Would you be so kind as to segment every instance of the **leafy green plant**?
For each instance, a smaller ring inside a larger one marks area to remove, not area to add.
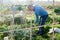
[[[53,22],[53,18],[52,20],[49,16],[46,22],[46,24],[51,24]]]
[[[4,25],[0,25],[0,32],[7,31],[8,29],[8,27],[5,23]]]
[[[60,14],[60,7],[56,7],[54,10],[54,11],[56,14]]]
[[[59,16],[55,17],[56,23],[57,21],[60,25],[60,16],[58,17]]]
[[[46,7],[49,9],[53,9],[53,6],[50,5]]]
[[[15,17],[14,21],[16,25],[17,24],[24,24],[25,23],[25,19],[22,17]]]
[[[14,36],[14,40],[24,40],[22,39],[26,40],[29,40],[29,36],[30,36],[29,30],[21,30],[19,31],[15,31]]]

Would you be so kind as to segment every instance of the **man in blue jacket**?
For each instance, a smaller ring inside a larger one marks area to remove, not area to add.
[[[39,29],[39,34],[42,35],[44,34],[44,26],[41,25],[44,25],[48,17],[48,14],[46,10],[42,7],[38,5],[32,6],[34,5],[29,5],[28,8],[30,11],[34,11],[36,16],[36,20],[35,23],[39,22],[39,23],[41,27]],[[39,18],[40,15],[40,20]]]

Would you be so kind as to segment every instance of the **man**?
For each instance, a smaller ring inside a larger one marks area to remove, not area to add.
[[[48,19],[48,14],[46,10],[42,7],[38,5],[32,6],[34,5],[29,5],[28,8],[30,11],[34,11],[36,16],[36,20],[35,23],[39,22],[39,23],[41,27],[39,29],[39,34],[42,35],[44,34],[44,26],[41,26],[45,24],[47,17]],[[40,15],[40,20],[39,18]]]

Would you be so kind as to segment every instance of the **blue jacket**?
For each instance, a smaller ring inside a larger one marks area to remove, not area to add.
[[[36,5],[34,6],[34,10],[36,17],[36,22],[40,21],[39,20],[39,16],[43,16],[48,15],[47,11],[42,7],[38,5]]]

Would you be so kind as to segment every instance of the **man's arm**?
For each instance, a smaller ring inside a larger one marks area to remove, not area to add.
[[[39,21],[39,17],[37,13],[39,12],[35,12],[36,17],[35,22],[36,23],[40,22]]]

